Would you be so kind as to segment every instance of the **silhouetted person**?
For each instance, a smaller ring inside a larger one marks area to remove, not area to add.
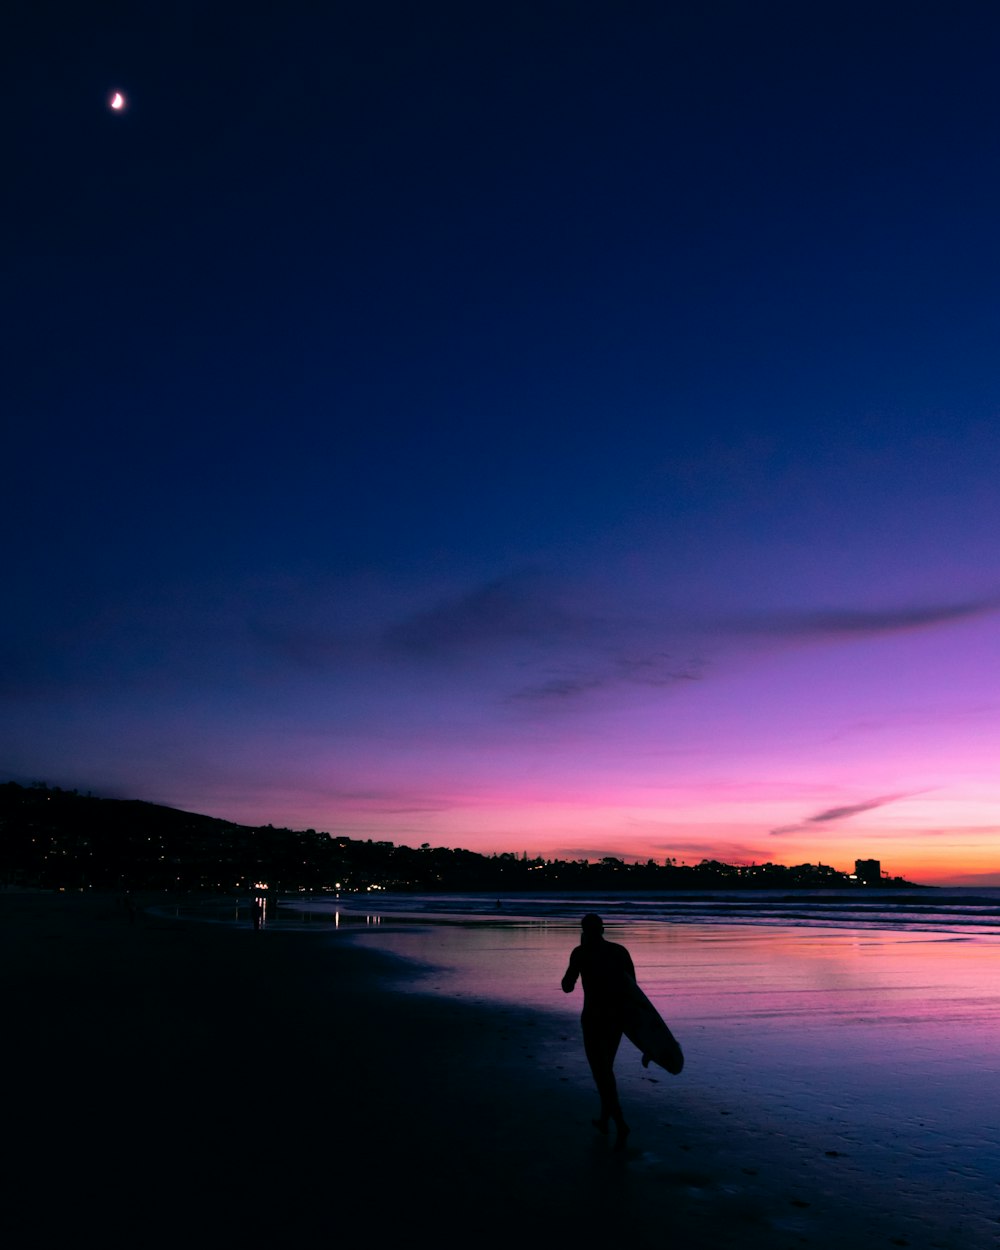
[[[584,916],[581,923],[581,943],[572,951],[568,968],[561,982],[563,992],[572,993],[578,977],[582,979],[584,1002],[581,1020],[585,1051],[600,1098],[600,1116],[592,1123],[604,1134],[611,1120],[616,1126],[616,1148],[623,1148],[629,1132],[619,1102],[613,1065],[622,1036],[625,1007],[626,977],[635,978],[633,960],[625,947],[605,940],[603,922],[599,916],[591,913]]]

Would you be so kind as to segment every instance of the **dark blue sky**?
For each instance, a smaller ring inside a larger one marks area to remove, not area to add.
[[[4,212],[7,589],[0,771],[236,816],[492,849],[768,853],[770,832],[827,810],[877,811],[873,797],[910,795],[931,765],[902,723],[943,717],[949,765],[898,827],[866,827],[860,847],[944,845],[937,862],[990,873],[996,796],[976,753],[997,740],[998,434],[1000,15],[988,4],[16,5],[4,39],[7,148]],[[753,673],[766,688],[767,722],[783,726],[766,750],[747,710]],[[834,759],[828,744],[878,721],[886,741]],[[814,658],[819,726],[803,708],[802,647]],[[899,636],[928,652],[861,653],[857,640]],[[736,796],[724,813],[687,794]],[[130,101],[121,115],[106,106],[116,88]],[[760,811],[745,796],[765,785]]]

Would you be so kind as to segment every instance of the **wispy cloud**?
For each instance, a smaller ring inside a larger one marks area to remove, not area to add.
[[[652,595],[610,575],[599,581],[585,581],[558,570],[530,567],[435,595],[416,587],[350,585],[303,606],[307,610],[247,624],[248,640],[272,663],[276,680],[286,670],[293,680],[308,672],[355,676],[373,666],[394,670],[403,689],[409,672],[423,681],[425,671],[437,671],[486,702],[541,715],[583,707],[630,690],[663,691],[723,672],[745,651],[751,656],[761,642],[792,644],[850,641],[948,625],[982,616],[1000,609],[1000,597],[989,596],[955,602],[866,610],[848,608],[727,615],[671,600],[666,590]]]
[[[472,656],[496,664],[510,663],[508,700],[560,705],[621,684],[662,688],[701,677],[705,662],[697,658],[681,659],[663,649],[663,636],[676,630],[676,624],[632,613],[621,603],[599,597],[595,605],[584,591],[537,573],[522,573],[487,583],[400,620],[385,631],[382,641],[392,656],[418,662],[460,663]]]
[[[722,618],[667,603],[638,610],[628,589],[613,579],[603,588],[576,586],[555,574],[532,570],[491,580],[411,614],[385,630],[384,644],[394,651],[429,656],[528,642],[538,645],[582,644],[613,649],[623,670],[631,665],[637,680],[643,680],[642,668],[655,681],[664,644],[679,637],[770,636],[804,640],[849,639],[931,628],[978,618],[1000,610],[1000,594],[948,603],[913,604],[876,609],[832,608],[810,611],[773,611]]]
[[[956,623],[990,614],[1000,609],[1000,596],[989,597],[949,604],[920,605],[876,610],[832,609],[809,612],[776,612],[744,618],[736,623],[737,628],[749,633],[810,640],[861,638],[915,630]]]
[[[699,680],[703,675],[705,662],[696,658],[682,665],[671,656],[666,654],[652,656],[643,660],[612,658],[603,663],[595,661],[588,671],[567,672],[558,674],[534,684],[522,686],[513,693],[512,699],[531,702],[567,701],[604,688],[625,684],[662,688],[682,682]]]
[[[624,859],[634,863],[637,857],[633,854],[625,854],[620,848],[612,847],[577,846],[579,847],[559,847],[552,854],[552,858],[574,861],[581,860],[595,861],[605,858],[611,858]]]
[[[389,650],[427,657],[446,657],[456,652],[495,647],[518,642],[549,643],[563,642],[601,632],[599,621],[561,603],[538,574],[522,573],[493,580],[413,614],[388,628],[383,636]]]
[[[880,796],[854,804],[830,808],[805,818],[800,823],[779,827],[771,830],[771,836],[779,836],[802,831],[812,825],[833,823],[848,819],[854,816],[912,796],[913,792]]]

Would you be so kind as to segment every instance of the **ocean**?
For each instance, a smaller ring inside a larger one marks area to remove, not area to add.
[[[954,1033],[972,1028],[992,1057],[1000,1030],[1000,889],[862,889],[855,890],[676,893],[526,894],[365,894],[296,896],[264,911],[264,931],[290,929],[337,936],[373,945],[406,961],[405,987],[560,1010],[568,1008],[557,986],[584,913],[594,911],[604,918],[607,938],[629,946],[641,985],[668,1017],[698,1025],[737,1014],[758,1029],[877,1021],[917,1031],[946,1026]],[[225,904],[175,904],[159,910],[244,926],[252,923],[249,899]]]
[[[944,1059],[978,1078],[1000,1100],[1000,889],[864,890],[849,891],[553,894],[486,895],[388,894],[292,897],[264,914],[264,930],[294,929],[372,946],[399,959],[399,989],[576,1016],[580,995],[565,996],[558,987],[584,913],[596,910],[605,920],[606,937],[629,947],[639,982],[693,1056],[692,1067],[746,1066],[750,1083],[792,1067],[826,1081],[840,1067],[845,1088],[880,1087],[883,1100],[909,1074],[918,1084],[932,1067],[934,1079],[942,1077]],[[249,899],[217,907],[175,904],[159,910],[250,927]],[[967,1093],[956,1097],[973,1115],[979,1097],[966,1079]]]
[[[346,895],[337,899],[314,895],[289,902],[294,913],[319,917],[341,913],[345,918],[366,915],[389,921],[532,923],[575,922],[587,911],[600,913],[609,927],[688,923],[769,926],[870,928],[1000,936],[1000,888],[883,889],[862,887],[842,890],[672,892],[536,893],[505,894],[499,899],[491,894],[395,894],[380,892]]]
[[[975,1220],[977,1228],[999,1228],[1000,1106],[1000,889],[853,890],[571,895],[358,895],[283,899],[263,929],[311,930],[319,941],[350,941],[396,957],[393,989],[497,1008],[497,1019],[547,1020],[529,1054],[510,1057],[588,1086],[577,1021],[582,994],[565,995],[559,986],[584,913],[596,910],[605,920],[607,939],[629,947],[640,983],[684,1048],[686,1064],[680,1077],[640,1066],[638,1052],[623,1040],[616,1067],[625,1106],[669,1119],[672,1106],[694,1123],[736,1124],[762,1141],[786,1140],[804,1157],[829,1158],[859,1186],[887,1186],[918,1204],[939,1203],[943,1231],[932,1245],[987,1245],[981,1237],[947,1232],[948,1221]],[[216,919],[250,927],[249,899],[216,914]]]

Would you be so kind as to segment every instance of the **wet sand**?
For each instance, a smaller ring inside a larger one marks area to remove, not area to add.
[[[1000,1233],[997,1182],[948,1176],[948,1144],[905,1133],[890,1104],[873,1103],[868,1124],[836,1120],[818,1132],[832,1090],[775,1090],[769,1103],[749,1106],[736,1082],[691,1082],[631,1064],[618,1066],[633,1131],[627,1151],[618,1154],[589,1126],[595,1103],[574,1022],[563,1014],[402,991],[406,966],[344,934],[235,930],[139,915],[134,926],[110,898],[0,894],[3,999],[7,1024],[5,1219],[10,1245],[52,1245],[83,1237],[106,1246],[223,1245],[355,1240],[454,1246],[631,1245],[782,1250],[794,1247],[995,1247]],[[810,1131],[781,1115],[782,1097],[819,1100]]]

